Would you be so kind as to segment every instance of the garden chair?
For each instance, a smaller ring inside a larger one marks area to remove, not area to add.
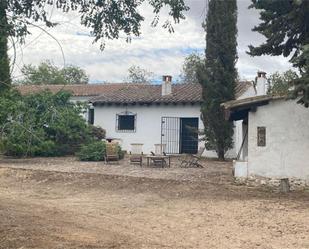
[[[130,162],[130,164],[139,164],[142,168],[142,153],[143,155],[142,148],[143,144],[139,144],[135,143],[136,144],[131,144]]]
[[[151,158],[151,160],[155,166],[159,166],[163,167],[167,165],[167,163],[165,159],[166,158]],[[155,153],[151,151],[152,156],[156,156],[156,155]],[[163,152],[163,155],[166,156],[165,152]]]
[[[192,154],[189,154],[182,160],[181,161],[180,167],[184,168],[188,168],[193,167],[203,168],[203,167],[199,162],[202,157],[203,152],[204,154],[205,148],[206,147],[201,147],[196,155]]]
[[[106,146],[105,162],[106,164],[110,161],[118,161],[119,159],[118,147],[118,143],[116,143],[110,142],[112,143],[107,143]]]

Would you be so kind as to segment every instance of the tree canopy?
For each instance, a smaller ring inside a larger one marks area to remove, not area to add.
[[[28,28],[31,23],[40,21],[44,23],[49,27],[57,25],[57,23],[52,22],[49,15],[52,8],[56,8],[65,13],[72,11],[76,11],[81,14],[81,24],[91,29],[95,41],[119,38],[120,31],[129,36],[133,35],[136,36],[140,35],[140,26],[144,18],[139,12],[138,9],[143,2],[148,2],[153,8],[154,14],[159,14],[164,5],[170,7],[169,15],[173,17],[175,22],[179,22],[180,19],[184,19],[183,12],[189,10],[183,0],[120,0],[104,1],[90,0],[86,1],[82,0],[70,0],[66,1],[60,0],[6,0],[3,6],[7,12],[8,24],[7,28],[10,35],[17,37],[23,37],[29,33]],[[169,27],[169,23],[165,23],[165,27]],[[158,22],[154,20],[153,25]]]
[[[294,67],[298,69],[300,73],[300,77],[293,80],[295,86],[294,97],[299,97],[299,92],[301,95],[298,102],[309,108],[309,24],[309,1],[305,0],[275,0],[271,1],[267,0],[252,0],[252,4],[250,7],[260,10],[260,18],[262,22],[257,26],[252,29],[266,37],[266,41],[262,44],[255,47],[251,45],[249,47],[249,54],[253,56],[270,55],[276,56],[278,55],[282,55],[286,57],[290,56],[290,62],[292,62]]]
[[[233,124],[225,120],[224,113],[220,105],[223,102],[234,99],[234,92],[237,76],[237,71],[235,67],[237,59],[237,7],[236,0],[223,1],[219,0],[210,0],[209,4],[209,8],[206,21],[206,60],[205,64],[199,72],[199,81],[202,86],[203,90],[202,116],[205,129],[205,141],[206,148],[216,150],[219,158],[224,159],[225,153],[233,144],[232,136],[233,134]]]
[[[1,58],[0,63],[1,67],[5,72],[5,74],[0,74],[0,90],[8,87],[10,80],[7,50],[7,38],[10,36],[17,38],[22,42],[29,33],[29,26],[34,26],[39,27],[36,22],[44,23],[48,28],[58,25],[50,19],[53,7],[65,13],[73,11],[80,13],[80,20],[82,25],[89,28],[94,38],[94,43],[99,41],[103,50],[106,39],[118,39],[123,32],[127,37],[128,42],[132,36],[140,36],[141,23],[145,18],[140,14],[138,9],[144,2],[148,2],[152,6],[155,17],[152,23],[154,26],[158,24],[159,16],[161,10],[164,6],[169,8],[169,14],[176,23],[185,18],[183,13],[189,9],[186,5],[184,0],[114,0],[110,1],[84,0],[70,0],[66,1],[62,0],[7,0],[5,1],[0,1],[0,52]],[[162,26],[173,32],[171,21],[167,20]]]
[[[138,66],[132,65],[128,70],[128,79],[127,77],[128,82],[135,83],[147,83],[147,84],[151,83],[151,81],[153,77],[153,72],[151,72]]]
[[[289,95],[293,88],[293,81],[298,78],[298,76],[295,71],[289,70],[287,71],[282,73],[276,72],[270,75],[267,79],[269,87],[268,90],[268,94],[273,95],[282,96]]]
[[[23,75],[23,79],[14,82],[17,84],[24,84],[28,85],[31,84],[35,85],[50,84],[87,84],[89,80],[88,76],[84,70],[76,66],[71,65],[63,68],[56,67],[51,61],[43,61],[38,66],[34,66],[30,64],[23,67],[21,71]]]
[[[70,93],[64,92],[60,92],[53,94],[47,91],[22,97],[18,92],[12,91],[5,91],[6,96],[0,99],[0,124],[1,128],[0,150],[7,155],[14,156],[55,156],[71,154],[78,150],[82,144],[86,143],[92,140],[90,132],[90,128],[80,114],[84,106],[70,102]]]
[[[192,53],[185,58],[182,68],[181,78],[181,82],[186,83],[191,83],[196,84],[194,83],[199,83],[197,72],[198,74],[198,69],[202,67],[205,62],[205,56],[201,54],[197,53]]]

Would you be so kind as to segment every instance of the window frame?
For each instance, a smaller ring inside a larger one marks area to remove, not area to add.
[[[260,147],[266,147],[266,139],[267,141],[266,132],[266,127],[264,126],[258,126],[257,129],[257,146]]]
[[[94,112],[95,114],[94,109],[93,107],[91,108],[92,107],[88,108],[88,124],[94,125],[94,117],[95,115]]]
[[[116,132],[125,133],[135,133],[136,131],[136,125],[137,117],[136,113],[126,112],[122,112],[124,113],[120,113],[116,114]],[[134,125],[133,129],[120,129],[120,125],[119,120],[120,122],[120,116],[133,116],[134,118]]]

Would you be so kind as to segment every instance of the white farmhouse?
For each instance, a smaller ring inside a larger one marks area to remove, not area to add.
[[[113,139],[120,140],[124,149],[130,152],[131,148],[131,144],[143,144],[143,152],[148,153],[155,150],[155,145],[163,145],[167,153],[173,154],[192,153],[197,153],[199,147],[204,146],[204,142],[199,139],[198,131],[203,130],[203,123],[201,119],[200,106],[202,99],[202,90],[199,84],[172,84],[172,76],[163,76],[163,80],[162,85],[136,84],[124,85],[124,87],[115,91],[101,94],[101,95],[90,100],[93,105],[94,111],[94,125],[100,126],[106,129],[108,139]],[[244,94],[253,84],[249,82],[239,82],[237,86],[237,96]],[[235,148],[227,153],[227,157],[236,157]],[[206,156],[217,156],[213,151],[207,151]]]
[[[288,100],[282,97],[275,97],[266,95],[266,86],[258,85],[261,94],[257,96],[227,102],[222,105],[226,108],[229,119],[233,121],[241,120],[243,132],[242,141],[242,145],[238,158],[234,163],[236,177],[258,180],[266,183],[271,182],[278,185],[280,179],[289,179],[291,184],[296,183],[300,185],[309,185],[309,110],[294,100]]]
[[[198,132],[203,126],[200,116],[201,90],[200,86],[196,84],[180,84],[172,85],[170,76],[165,76],[162,85],[138,84],[125,85],[119,90],[103,94],[90,100],[94,108],[94,125],[100,126],[106,129],[107,139],[113,139],[120,140],[124,150],[131,151],[131,144],[143,144],[143,152],[148,153],[155,150],[155,144],[163,144],[167,153],[175,154],[182,153],[196,153],[199,147]]]
[[[55,93],[61,90],[71,91],[72,95],[72,101],[78,101],[89,102],[91,106],[88,113],[85,117],[90,123],[105,129],[108,140],[117,140],[121,143],[124,150],[131,151],[131,144],[143,144],[142,148],[144,153],[150,153],[150,151],[155,151],[155,145],[163,145],[167,153],[175,154],[188,153],[196,153],[199,147],[204,146],[204,142],[199,139],[198,132],[204,129],[203,124],[201,119],[200,106],[202,99],[202,90],[200,85],[196,84],[172,84],[172,76],[164,76],[162,85],[123,83],[89,84],[87,85],[60,85],[20,86],[17,89],[23,94],[38,92],[47,89]],[[245,81],[237,83],[236,90],[236,98],[254,94],[253,83]],[[235,157],[242,140],[236,137],[242,135],[241,125],[236,125],[234,139],[236,147],[229,151],[226,156],[231,158]],[[216,153],[208,150],[204,156],[215,157]]]

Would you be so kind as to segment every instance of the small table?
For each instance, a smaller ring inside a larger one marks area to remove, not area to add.
[[[148,155],[146,156],[147,160],[147,166],[151,165],[150,164],[150,159],[153,160],[157,160],[159,161],[160,159],[161,163],[161,166],[164,167],[165,158],[166,159],[168,159],[168,167],[170,167],[171,159],[169,158],[172,158],[168,155],[164,156],[166,155]]]

